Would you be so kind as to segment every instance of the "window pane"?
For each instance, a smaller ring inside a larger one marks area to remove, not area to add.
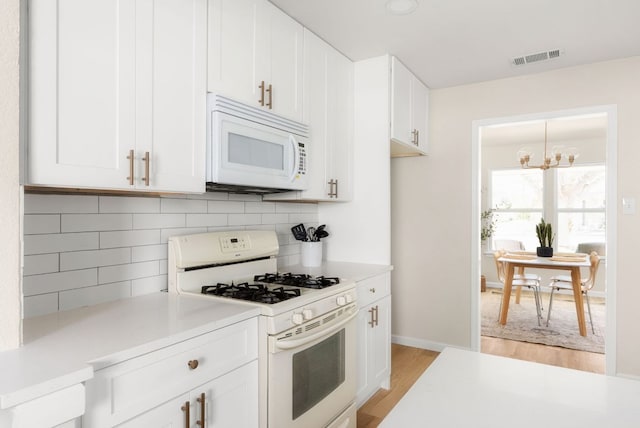
[[[543,205],[543,183],[541,170],[527,170],[518,169],[510,170],[492,171],[492,178],[491,207],[498,209],[541,209]]]
[[[535,225],[538,224],[542,216],[542,211],[538,212],[501,212],[493,214],[496,221],[496,229],[493,238],[494,242],[498,240],[514,240],[521,241],[524,245],[526,251],[535,251],[535,248],[539,246],[535,230]],[[501,249],[494,246],[494,249]]]
[[[558,209],[564,209],[571,208],[575,209],[588,208],[605,208],[605,166],[583,166],[557,170],[557,187]]]
[[[584,242],[605,242],[605,213],[558,213],[558,231],[556,241],[560,251],[575,251],[579,243]]]

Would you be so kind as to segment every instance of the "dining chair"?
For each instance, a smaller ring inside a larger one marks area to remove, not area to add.
[[[525,287],[533,290],[537,316],[539,326],[541,325],[542,313],[541,315],[542,307],[540,293],[540,283],[541,279],[540,276],[532,274],[514,274],[512,282],[512,287],[518,287],[518,289]],[[505,286],[506,274],[505,263],[499,260],[502,257],[507,253],[503,250],[494,251],[494,257],[499,281]],[[501,312],[502,302],[501,298],[499,312]]]
[[[593,333],[595,334],[588,291],[592,289],[594,285],[600,261],[600,257],[596,251],[592,251],[589,256],[590,261],[589,274],[588,278],[584,279],[581,279],[581,292],[585,297],[587,304],[588,312]],[[552,277],[549,286],[551,288],[550,299],[548,309],[546,324],[548,327],[552,308],[554,292],[561,290],[573,290],[572,280],[570,275],[561,275]]]

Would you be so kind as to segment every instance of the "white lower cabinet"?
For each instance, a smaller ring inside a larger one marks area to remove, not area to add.
[[[390,385],[391,359],[391,309],[390,272],[358,282],[357,287],[358,301],[360,306],[358,318],[358,347],[357,351],[358,371],[358,378],[356,404],[359,408],[380,388],[388,389]]]
[[[258,362],[257,319],[253,318],[128,360],[96,371],[94,378],[87,382],[87,409],[83,419],[83,428],[122,426],[123,427],[256,427],[258,423]]]

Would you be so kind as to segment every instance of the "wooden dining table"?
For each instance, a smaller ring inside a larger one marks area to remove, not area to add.
[[[537,257],[535,253],[527,254],[512,254],[508,253],[499,259],[505,266],[505,280],[502,305],[499,320],[500,325],[506,325],[510,299],[512,290],[512,283],[516,267],[522,274],[526,268],[533,268],[559,270],[566,270],[570,272],[572,281],[572,285],[579,329],[581,336],[586,336],[587,332],[581,286],[581,276],[580,269],[584,267],[589,267],[590,263],[587,255],[575,254],[558,255],[550,258],[546,257]]]

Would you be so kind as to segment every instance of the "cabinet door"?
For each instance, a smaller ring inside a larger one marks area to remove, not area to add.
[[[225,428],[229,427],[240,428],[253,428],[258,426],[258,364],[256,360],[195,389],[191,392],[192,416],[191,426],[204,426],[196,425],[196,421],[202,421],[201,404],[198,400],[204,392],[205,400],[205,428]]]
[[[411,123],[411,86],[412,74],[407,68],[394,57],[391,58],[391,74],[392,78],[391,93],[391,139],[401,143],[412,144],[413,139]]]
[[[420,81],[415,77],[413,77],[412,82],[412,128],[417,131],[417,143],[418,148],[421,152],[426,153],[428,149],[428,111],[429,89]]]
[[[372,330],[371,355],[372,360],[371,365],[371,373],[373,377],[373,383],[379,387],[389,379],[391,359],[390,353],[391,345],[391,298],[388,296],[376,302],[373,306],[376,310],[377,322],[375,326]]]
[[[262,0],[210,0],[208,13],[209,17],[208,30],[208,91],[218,93],[243,101],[252,106],[257,106],[260,96],[258,87],[261,80],[268,80],[268,76],[260,76],[256,74],[258,67],[264,67],[266,51],[268,51],[269,41],[263,36],[258,35],[259,28],[264,31],[262,4]]]
[[[327,178],[336,182],[332,190],[336,194],[331,200],[346,201],[351,200],[352,192],[353,134],[353,62],[329,46],[327,81],[328,90],[327,103],[327,139],[326,143],[327,171]]]
[[[207,0],[137,0],[137,6],[136,117],[137,128],[136,163],[137,187],[145,189],[190,192],[205,192],[206,85]],[[149,168],[149,183],[146,183],[145,170]],[[150,158],[145,160],[148,151]]]
[[[27,183],[31,184],[126,189],[128,185],[129,164],[126,158],[135,145],[134,87],[135,63],[135,3],[130,1],[98,0],[89,2],[82,0],[30,0],[29,13],[30,66],[29,71],[29,130]]]
[[[150,427],[165,428],[188,427],[194,426],[195,419],[191,412],[192,406],[189,400],[189,394],[183,394],[134,418],[116,426],[119,428],[129,428]],[[190,424],[186,423],[187,419],[186,406],[190,411],[189,416]]]
[[[269,61],[264,70],[258,70],[258,76],[263,75],[265,80],[272,85],[272,93],[267,97],[271,102],[273,112],[300,121],[302,120],[302,85],[303,53],[303,26],[270,3],[264,2],[263,6],[265,11],[264,15],[268,20],[268,33],[265,37],[270,40]]]
[[[365,307],[359,309],[357,325],[358,327],[357,336],[357,376],[356,403],[359,408],[373,393],[372,378],[369,373],[371,372],[370,363],[370,353],[372,352],[369,348],[369,344],[372,340],[371,337],[373,333],[370,323],[372,319],[372,315],[370,311],[371,307]]]

